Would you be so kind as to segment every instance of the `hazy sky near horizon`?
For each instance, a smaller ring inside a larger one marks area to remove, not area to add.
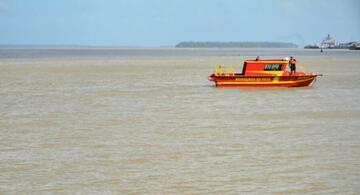
[[[62,44],[118,46],[170,46],[182,41],[280,41],[293,42],[300,45],[319,42],[329,33],[341,42],[352,41],[360,41],[360,0],[224,0],[0,0],[0,44]]]

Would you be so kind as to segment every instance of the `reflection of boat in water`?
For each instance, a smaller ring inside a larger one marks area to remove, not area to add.
[[[288,59],[268,59],[264,60],[245,60],[242,73],[237,73],[233,71],[233,69],[226,68],[219,66],[217,66],[213,74],[209,75],[209,81],[213,81],[217,87],[297,87],[308,86],[313,83],[317,76],[322,76],[321,74],[313,73],[315,72],[307,73],[298,71],[292,74],[285,69],[289,62]]]

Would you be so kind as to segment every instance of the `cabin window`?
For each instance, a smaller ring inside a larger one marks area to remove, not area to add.
[[[281,71],[282,69],[282,64],[266,64],[264,68],[265,71]]]

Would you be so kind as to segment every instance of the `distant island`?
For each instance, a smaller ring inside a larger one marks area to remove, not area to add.
[[[299,47],[296,44],[287,42],[197,42],[190,41],[186,42],[181,42],[179,43],[174,47],[179,48],[295,48]]]

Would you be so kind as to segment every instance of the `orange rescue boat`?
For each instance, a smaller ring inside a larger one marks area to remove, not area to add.
[[[213,73],[209,77],[209,81],[214,82],[216,87],[302,87],[312,85],[315,81],[317,76],[321,76],[323,75],[314,72],[304,73],[306,72],[296,71],[294,74],[286,70],[286,67],[289,63],[289,59],[261,59],[261,60],[257,58],[256,60],[246,60],[244,63],[242,73],[237,73],[233,71],[233,68],[225,68],[218,65]]]

